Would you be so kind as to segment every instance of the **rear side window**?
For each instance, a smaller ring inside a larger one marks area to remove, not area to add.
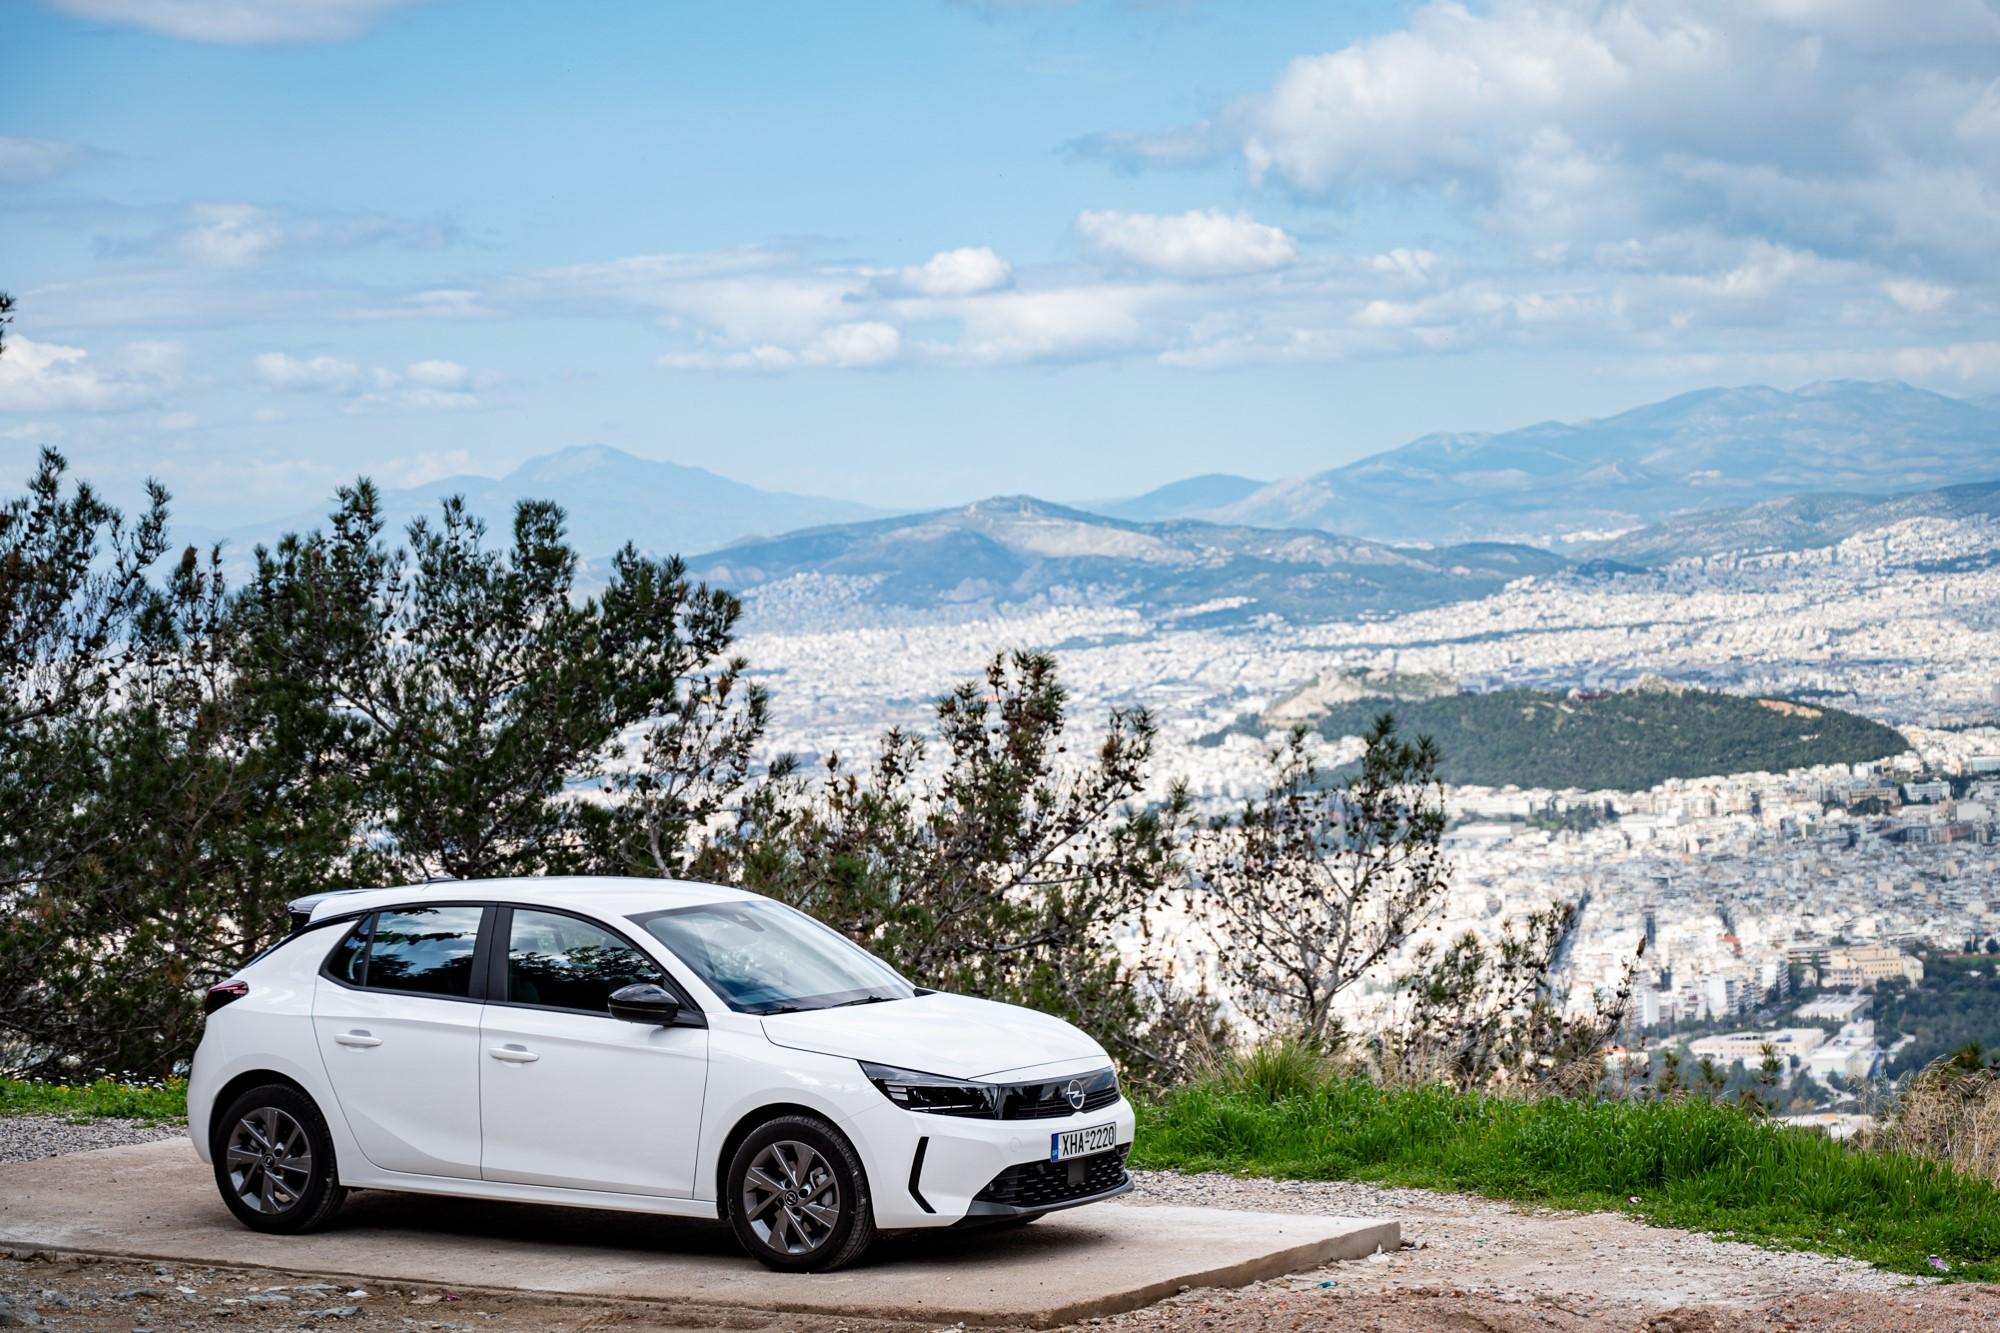
[[[643,954],[606,929],[563,914],[515,908],[509,929],[506,998],[511,1002],[604,1014],[610,994],[623,986],[642,982],[663,984],[662,970]]]
[[[461,998],[468,997],[483,909],[478,906],[445,906],[430,908],[410,908],[378,912],[364,919],[328,958],[326,972],[337,980],[373,989]]]
[[[368,938],[374,919],[371,915],[357,922],[329,956],[324,969],[328,976],[351,985],[359,986],[365,983],[364,968]]]

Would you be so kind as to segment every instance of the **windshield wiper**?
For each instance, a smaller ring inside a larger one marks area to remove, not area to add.
[[[888,1002],[901,998],[896,996],[870,995],[832,1005],[826,1007],[849,1007],[859,1005]]]

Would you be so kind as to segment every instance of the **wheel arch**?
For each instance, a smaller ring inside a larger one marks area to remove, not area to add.
[[[775,1102],[758,1106],[742,1114],[724,1137],[715,1164],[716,1203],[718,1219],[728,1222],[732,1191],[729,1187],[729,1166],[742,1141],[762,1125],[787,1116],[806,1116],[818,1121],[853,1146],[853,1140],[825,1110],[803,1103]],[[866,1180],[867,1167],[857,1147],[854,1153],[856,1163],[862,1171],[871,1199],[873,1194],[873,1183]]]
[[[211,1146],[220,1126],[220,1118],[224,1109],[237,1097],[251,1088],[273,1084],[286,1087],[302,1096],[318,1111],[323,1122],[327,1120],[326,1110],[310,1090],[294,1078],[275,1070],[261,1068],[243,1071],[224,1083],[212,1099],[208,1108],[207,1131]]]

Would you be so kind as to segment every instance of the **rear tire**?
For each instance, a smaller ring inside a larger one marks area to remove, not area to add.
[[[721,1191],[732,1228],[744,1250],[771,1269],[793,1272],[824,1272],[844,1267],[859,1258],[873,1242],[876,1232],[865,1171],[851,1143],[832,1125],[816,1116],[796,1114],[774,1118],[747,1134],[733,1155]]]
[[[217,1185],[226,1206],[246,1227],[266,1233],[295,1234],[323,1227],[339,1207],[347,1192],[340,1186],[332,1143],[323,1117],[311,1099],[291,1085],[273,1083],[249,1089],[232,1100],[213,1121],[210,1145]]]

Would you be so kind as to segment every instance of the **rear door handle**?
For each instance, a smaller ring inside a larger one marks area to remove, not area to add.
[[[336,1035],[335,1041],[345,1046],[356,1048],[370,1048],[380,1046],[383,1040],[365,1031],[352,1031]]]
[[[510,1063],[531,1063],[539,1060],[539,1055],[517,1045],[508,1045],[489,1048],[489,1052],[493,1058]]]

